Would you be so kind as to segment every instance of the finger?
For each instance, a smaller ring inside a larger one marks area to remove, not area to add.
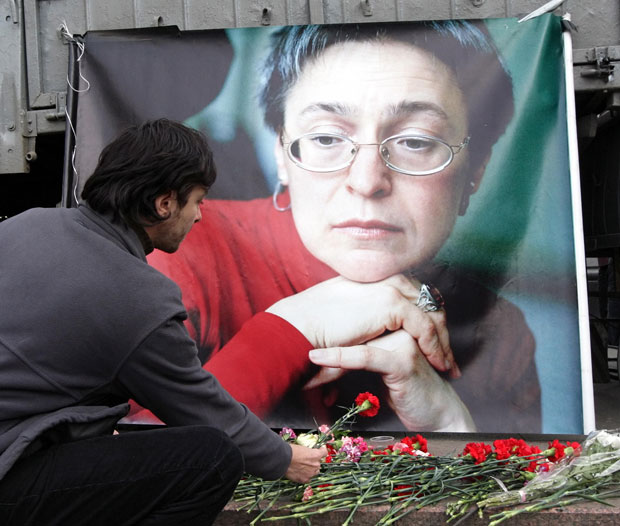
[[[404,353],[397,350],[391,351],[365,345],[359,345],[348,347],[337,347],[321,349],[313,349],[309,354],[311,360],[316,364],[326,367],[339,368],[349,370],[366,370],[383,374],[395,374],[411,367],[407,365],[407,358]]]
[[[452,378],[457,378],[461,376],[460,370],[454,356],[450,343],[449,332],[447,326],[447,315],[443,308],[441,310],[426,313],[433,321],[435,325],[442,349],[443,349],[445,362],[449,371]],[[424,353],[423,349],[420,350]]]
[[[328,454],[327,447],[325,446],[323,446],[319,448],[318,447],[317,451],[321,460],[325,458]]]
[[[449,343],[449,338],[444,314],[436,312],[434,317],[422,311],[412,303],[408,303],[403,314],[403,327],[410,335],[416,339],[421,351],[434,368],[441,371],[447,371],[451,369],[454,362],[454,358]]]
[[[450,348],[447,327],[445,321],[445,311],[441,310],[433,312],[434,316],[430,316],[431,312],[423,312],[416,304],[420,291],[421,284],[415,277],[399,274],[386,279],[384,283],[389,284],[400,298],[400,308],[391,330],[395,330],[401,327],[417,340],[422,352],[434,368],[441,371],[448,371],[453,368],[454,360],[452,352]]]
[[[443,308],[436,311],[424,312],[416,305],[420,292],[421,282],[414,276],[401,274],[385,280],[399,290],[402,295],[407,299],[409,304],[406,308],[407,312],[403,326],[417,340],[422,352],[436,369],[442,371],[450,371],[450,377],[457,378],[461,376],[460,371],[454,357],[449,341],[449,334],[447,329],[446,314]],[[408,316],[413,316],[413,324],[419,324],[419,332],[406,323]],[[435,326],[428,324],[429,319]]]
[[[346,371],[340,368],[322,367],[316,375],[312,378],[303,386],[302,390],[309,390],[334,381],[337,380],[346,374]]]

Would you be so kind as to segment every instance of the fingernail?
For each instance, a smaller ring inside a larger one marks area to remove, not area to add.
[[[320,359],[325,357],[326,355],[325,351],[322,349],[314,349],[309,351],[309,358],[312,359]]]
[[[452,369],[452,364],[447,358],[444,363],[445,370],[448,371]]]

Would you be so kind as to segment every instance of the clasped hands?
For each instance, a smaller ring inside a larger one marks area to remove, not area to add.
[[[421,285],[419,281],[402,275],[397,275],[375,283],[358,283],[339,277],[328,280],[295,295],[282,299],[267,310],[285,319],[299,330],[315,348],[309,355],[311,361],[322,368],[304,387],[309,389],[332,382],[352,370],[366,370],[380,374],[387,389],[388,403],[407,429],[419,431],[476,431],[468,410],[446,379],[436,372],[446,372],[452,378],[458,378],[461,374],[450,347],[445,311],[424,312],[415,305]]]

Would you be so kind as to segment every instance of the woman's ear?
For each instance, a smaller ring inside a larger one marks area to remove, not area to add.
[[[284,159],[285,154],[284,147],[280,135],[275,142],[274,149],[274,154],[276,161],[277,169],[277,173],[278,179],[282,185],[287,186],[289,183],[289,178]]]
[[[459,215],[464,216],[469,206],[470,196],[477,192],[480,185],[490,157],[487,156],[480,165],[477,170],[471,173],[463,191],[459,208]]]

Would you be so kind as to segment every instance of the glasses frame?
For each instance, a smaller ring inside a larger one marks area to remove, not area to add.
[[[350,166],[354,161],[361,146],[377,146],[381,157],[387,167],[396,172],[411,176],[420,176],[431,175],[441,171],[451,164],[455,156],[469,144],[470,136],[465,137],[461,143],[457,145],[451,145],[445,141],[434,136],[423,134],[399,134],[391,136],[378,143],[361,143],[357,142],[345,135],[328,132],[312,132],[303,134],[289,142],[284,141],[284,131],[280,138],[282,145],[286,147],[287,155],[294,164],[307,171],[319,173],[330,173],[342,170]],[[439,142],[448,148],[450,152],[450,158],[438,167],[431,170],[421,171],[411,171],[405,170],[394,165],[385,158],[381,147],[389,141],[403,138],[419,138]],[[328,136],[344,140],[349,142],[356,148],[350,160],[346,163],[334,168],[317,170],[309,168],[297,160],[293,155],[291,151],[291,145],[304,137],[318,137],[321,136]]]

